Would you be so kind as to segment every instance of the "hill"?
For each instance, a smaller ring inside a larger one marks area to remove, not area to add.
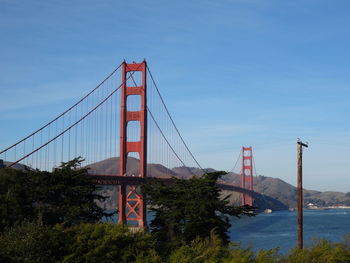
[[[276,178],[261,176],[262,175],[253,177],[253,185],[254,191],[263,195],[268,196],[281,202],[285,205],[290,208],[297,208],[297,188],[290,184],[278,178]],[[304,204],[305,206],[310,203],[312,203],[318,206],[350,205],[350,196],[347,196],[347,194],[340,192],[325,192],[317,191],[313,190],[303,189]],[[225,176],[222,179],[226,182],[236,185],[240,185],[241,183],[240,175],[234,173],[230,173]]]
[[[297,189],[293,185],[289,184],[278,178],[262,176],[256,176],[254,179],[254,191],[256,192],[253,203],[261,209],[270,208],[274,210],[282,210],[290,208],[296,208],[297,204]],[[304,189],[304,205],[311,203],[320,206],[343,205],[350,205],[350,196],[340,192],[323,192]],[[147,164],[148,177],[169,178],[174,176],[178,178],[187,179],[194,175],[200,175],[204,172],[198,168],[188,167],[177,167],[169,169],[160,164]],[[114,157],[90,165],[90,173],[94,174],[115,175],[119,175],[119,157]],[[117,187],[111,186],[104,186],[102,190],[102,194],[112,197],[104,205],[108,208],[116,207],[117,199]],[[221,178],[221,183],[237,186],[241,186],[241,179],[239,174],[233,173],[229,173]],[[129,175],[139,175],[139,160],[130,156],[127,161],[127,169]],[[225,189],[221,190],[223,195],[231,194],[230,201],[236,205],[240,205],[240,193]],[[206,172],[212,172],[216,170],[207,167]]]

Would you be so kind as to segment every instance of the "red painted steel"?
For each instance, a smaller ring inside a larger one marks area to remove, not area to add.
[[[252,147],[242,147],[242,175],[241,173],[242,179],[242,187],[243,189],[247,189],[246,187],[246,183],[250,184],[248,185],[249,192],[243,191],[241,197],[242,195],[242,205],[246,205],[247,204],[251,206],[253,205],[253,199],[252,195],[253,189],[253,162]]]
[[[147,65],[145,60],[141,63],[128,64],[125,62],[122,63],[122,71],[121,104],[120,135],[120,158],[119,160],[120,176],[127,176],[126,166],[128,154],[135,152],[139,153],[140,163],[140,174],[135,176],[141,178],[146,178],[146,172],[147,162],[146,158],[147,154],[147,111],[146,88],[146,73]],[[136,225],[137,227],[144,228],[147,226],[146,219],[146,203],[140,188],[137,184],[131,185],[126,182],[120,184],[119,191],[119,223]],[[134,142],[129,142],[127,137],[128,121],[140,121],[140,141]],[[129,95],[139,95],[141,98],[141,107],[140,111],[128,111],[127,106],[127,100]],[[127,86],[127,73],[132,74],[139,70],[142,74],[142,86],[132,87]]]

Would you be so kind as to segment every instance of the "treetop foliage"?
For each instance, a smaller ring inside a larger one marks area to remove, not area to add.
[[[229,216],[253,215],[254,208],[248,206],[238,207],[230,205],[228,200],[229,196],[220,199],[220,190],[216,184],[219,177],[226,172],[213,172],[199,177],[195,177],[185,180],[173,178],[171,183],[166,183],[159,179],[154,179],[143,186],[143,190],[147,195],[148,204],[155,215],[154,220],[150,223],[151,231],[157,235],[160,242],[167,245],[168,249],[183,243],[187,243],[193,240],[197,237],[206,237],[210,236],[210,232],[214,229],[223,242],[227,243],[229,239],[227,232],[231,225]]]
[[[68,225],[78,224],[84,222],[94,222],[98,221],[104,216],[110,216],[95,204],[95,200],[104,200],[103,196],[96,194],[98,188],[88,175],[88,169],[79,167],[83,160],[80,158],[76,158],[56,168],[51,172],[35,170],[24,171],[8,168],[0,169],[0,211],[1,217],[0,230],[10,226],[25,219],[30,221],[37,220],[46,225],[54,225],[60,223]]]

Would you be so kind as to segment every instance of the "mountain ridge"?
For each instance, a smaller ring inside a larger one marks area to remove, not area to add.
[[[253,188],[256,193],[254,197],[254,205],[259,206],[260,209],[270,208],[274,210],[283,210],[297,207],[297,188],[279,178],[274,178],[260,175],[253,178]],[[346,193],[330,191],[322,192],[320,191],[304,189],[304,206],[310,203],[319,206],[350,205],[350,197]],[[175,167],[171,169],[167,168],[160,164],[147,164],[148,177],[167,178],[176,177],[182,179],[186,179],[190,178],[194,175],[200,175],[204,173],[201,169],[193,167]],[[89,165],[91,174],[119,175],[119,157],[114,157]],[[235,173],[230,172],[223,176],[219,181],[220,182],[237,186],[241,185],[240,175]],[[139,160],[130,156],[127,161],[127,167],[128,175],[139,175]],[[222,195],[230,195],[229,201],[236,205],[240,205],[240,193],[234,192],[226,189],[222,191]],[[114,199],[118,197],[113,189],[113,192],[108,191],[103,194],[110,195]],[[215,172],[216,170],[212,168],[206,168],[205,171],[210,172]]]

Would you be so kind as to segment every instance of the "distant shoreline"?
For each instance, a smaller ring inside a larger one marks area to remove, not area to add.
[[[307,207],[303,209],[312,210],[319,210],[334,209],[350,209],[350,206],[328,206],[324,207]]]
[[[326,208],[333,209],[350,209],[350,206],[330,206]]]

